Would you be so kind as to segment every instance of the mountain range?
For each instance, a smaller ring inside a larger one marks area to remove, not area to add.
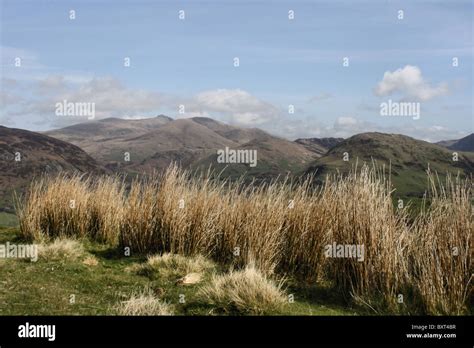
[[[126,173],[130,176],[164,170],[172,161],[192,170],[206,170],[212,167],[224,177],[236,178],[244,175],[248,178],[264,181],[288,175],[296,176],[313,175],[316,182],[322,182],[328,173],[347,172],[357,163],[375,163],[390,169],[392,182],[397,195],[405,197],[421,197],[426,189],[426,168],[438,172],[442,178],[448,172],[467,176],[474,173],[474,134],[458,140],[446,141],[435,144],[397,134],[373,133],[358,134],[346,139],[340,138],[309,138],[292,141],[275,136],[257,128],[244,128],[233,126],[205,117],[174,119],[163,115],[151,118],[132,120],[110,118],[82,123],[59,129],[40,133],[0,126],[0,210],[12,212],[11,194],[15,190],[22,192],[31,179],[46,173],[52,174],[63,171],[98,174]],[[218,151],[228,148],[236,151],[257,150],[258,164],[254,167],[244,164],[217,163]],[[15,162],[15,154],[20,154],[21,160]],[[457,162],[453,156],[453,151],[457,156]]]
[[[163,170],[173,161],[184,167],[201,168],[211,165],[219,170],[224,168],[216,162],[217,150],[226,148],[238,150],[255,149],[258,153],[258,166],[248,174],[255,175],[275,176],[299,172],[329,149],[322,147],[317,151],[288,140],[271,135],[257,128],[242,128],[229,125],[204,117],[198,117],[174,120],[161,115],[150,119],[134,120],[108,119],[76,125],[57,130],[46,132],[45,134],[79,146],[107,168],[132,173],[141,173],[153,170]],[[236,166],[228,171],[239,175],[249,167],[244,164]],[[129,155],[128,162],[125,158]]]

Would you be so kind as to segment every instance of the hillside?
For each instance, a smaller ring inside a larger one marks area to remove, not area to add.
[[[396,190],[396,196],[422,197],[427,185],[425,172],[428,168],[439,173],[441,178],[447,173],[469,175],[474,172],[474,155],[467,152],[460,152],[458,162],[452,161],[452,151],[438,145],[397,134],[371,133],[363,133],[351,137],[339,143],[326,154],[312,163],[306,171],[306,174],[315,173],[317,181],[322,181],[327,173],[346,172],[356,163],[360,165],[364,162],[369,163],[373,161],[380,166],[391,167],[391,177],[393,186]],[[349,161],[344,161],[343,158],[346,151],[349,156]]]
[[[446,147],[452,150],[474,152],[474,133],[471,134],[463,138],[457,140],[453,140],[442,142],[442,144],[441,145]]]
[[[75,145],[41,134],[25,130],[4,127],[0,125],[0,211],[13,212],[13,207],[12,196],[14,189],[21,193],[28,184],[34,177],[40,176],[43,174],[54,174],[62,171],[87,173],[103,173],[105,171],[94,159],[81,149]],[[15,160],[18,153],[20,161]]]
[[[310,150],[299,144],[266,134],[264,134],[244,144],[234,147],[235,150],[257,150],[257,164],[254,168],[246,164],[221,164],[217,162],[218,156],[215,152],[194,164],[192,168],[199,168],[204,170],[211,165],[218,172],[222,172],[222,177],[228,177],[235,179],[245,174],[250,179],[255,179],[263,181],[274,178],[278,176],[282,177],[288,174],[295,174],[304,169],[312,161],[320,155]]]
[[[107,162],[111,160],[117,147],[124,148],[122,141],[129,138],[137,138],[166,124],[173,120],[165,115],[160,115],[152,118],[129,120],[117,118],[109,118],[96,121],[86,122],[55,130],[45,132],[46,135],[74,144],[93,156],[97,160],[103,162]]]
[[[329,137],[331,138],[304,138],[296,139],[295,142],[304,146],[309,150],[317,153],[321,155],[325,154],[328,150],[332,148],[345,139],[341,138],[335,138]]]

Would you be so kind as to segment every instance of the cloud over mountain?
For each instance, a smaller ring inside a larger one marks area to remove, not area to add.
[[[194,99],[197,108],[204,110],[210,113],[221,113],[223,118],[236,124],[251,126],[261,124],[272,120],[276,118],[280,112],[275,106],[258,98],[246,91],[241,89],[217,89],[198,93]]]
[[[422,75],[420,68],[416,66],[407,65],[392,72],[385,71],[383,78],[374,89],[374,93],[378,96],[387,96],[397,93],[401,94],[404,98],[410,98],[422,101],[427,101],[434,98],[448,93],[448,87],[447,83],[441,83],[436,86],[426,81]]]

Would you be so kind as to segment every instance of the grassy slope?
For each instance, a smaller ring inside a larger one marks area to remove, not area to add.
[[[86,241],[84,245],[87,253],[96,257],[99,262],[95,267],[83,264],[81,260],[46,261],[40,260],[35,263],[17,259],[0,259],[0,315],[100,315],[115,314],[113,307],[120,301],[126,300],[132,292],[141,290],[146,286],[163,294],[160,298],[175,305],[177,315],[207,315],[212,311],[211,307],[195,301],[196,290],[202,285],[181,286],[176,284],[175,279],[142,276],[126,270],[129,266],[145,260],[139,257],[123,257],[115,250],[103,245]],[[364,308],[348,308],[343,299],[329,287],[321,285],[315,286],[295,287],[289,283],[287,292],[294,294],[295,300],[282,315],[352,315],[366,312]],[[16,228],[0,228],[0,245],[8,242],[22,243]],[[180,293],[185,295],[186,303],[181,305],[178,301]],[[69,304],[70,294],[75,294],[76,304]],[[204,283],[211,277],[206,275]]]
[[[373,133],[362,133],[347,139],[332,149],[324,156],[316,160],[307,172],[315,172],[318,179],[323,180],[326,174],[338,171],[344,173],[348,172],[357,162],[360,166],[363,162],[370,163],[374,161],[380,166],[384,165],[387,171],[391,165],[391,180],[395,192],[393,196],[414,199],[422,197],[428,186],[426,171],[428,167],[439,175],[443,181],[446,173],[467,175],[474,171],[474,154],[459,152],[459,162],[452,161],[453,151],[437,145],[418,140],[405,136],[393,134]],[[346,151],[349,155],[349,161],[343,161],[343,155]]]

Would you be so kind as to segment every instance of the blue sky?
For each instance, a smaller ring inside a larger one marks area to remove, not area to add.
[[[88,120],[84,118],[59,119],[54,114],[54,103],[64,100],[96,103],[97,118],[109,117],[140,118],[163,113],[173,117],[207,116],[240,126],[258,127],[292,139],[298,137],[346,136],[370,130],[405,134],[432,141],[460,137],[473,132],[473,1],[467,1],[200,1],[47,1],[1,0],[2,102],[0,124],[35,130],[43,130]],[[421,114],[419,121],[409,117],[386,117],[380,115],[380,104],[388,100],[420,102]],[[130,57],[131,67],[123,67],[124,57]],[[21,67],[14,67],[15,57],[21,57]],[[240,67],[233,67],[233,57],[239,57]],[[178,105],[185,105],[185,114],[178,114]],[[178,19],[179,10],[185,10],[185,20]],[[75,10],[76,19],[69,19],[69,10]],[[287,113],[290,104],[295,106],[295,114]],[[349,57],[349,66],[343,67],[343,57]],[[459,66],[452,67],[453,56],[458,58]],[[294,10],[294,19],[288,19],[288,10]],[[398,19],[399,10],[403,11],[404,19]]]

